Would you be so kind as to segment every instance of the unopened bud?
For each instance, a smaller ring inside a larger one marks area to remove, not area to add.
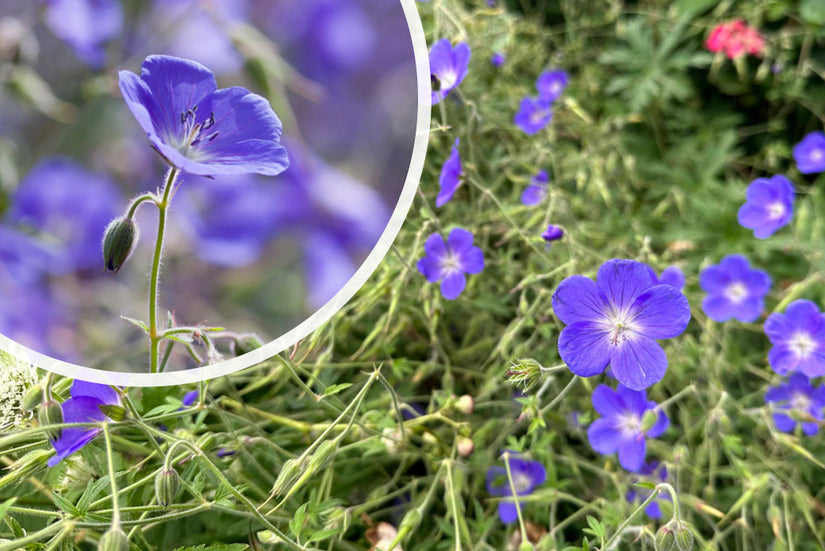
[[[124,531],[118,526],[116,526],[109,529],[99,540],[98,551],[129,551],[129,543],[128,538]]]
[[[21,404],[24,411],[33,411],[43,400],[43,388],[39,383],[29,388],[24,395]]]
[[[61,405],[52,399],[41,404],[38,411],[38,421],[41,426],[56,425],[63,423],[63,414]],[[49,429],[47,433],[50,440],[55,441],[59,439],[63,429],[57,428],[53,429]]]
[[[465,394],[457,399],[454,406],[457,411],[463,414],[468,415],[472,414],[474,410],[474,401],[472,396]]]
[[[399,528],[400,532],[406,533],[416,528],[420,523],[423,517],[421,511],[417,507],[408,511],[403,518]]]
[[[673,519],[657,531],[654,541],[654,547],[656,551],[692,551],[694,544],[694,536],[690,524]]]
[[[240,356],[263,346],[263,342],[257,334],[253,333],[244,333],[236,337],[233,342],[233,348],[235,356]]]
[[[103,256],[106,270],[117,273],[122,266],[127,260],[135,248],[139,237],[139,232],[136,224],[131,218],[123,217],[114,219],[105,230],[103,242]]]
[[[458,453],[462,457],[467,458],[473,453],[474,449],[474,443],[472,439],[465,437],[458,437],[456,441],[456,446]]]
[[[316,472],[322,470],[328,463],[337,448],[336,442],[331,440],[325,440],[319,445],[317,449],[309,458],[308,467],[312,472]]]
[[[301,461],[297,459],[290,459],[285,461],[273,486],[271,493],[275,495],[284,494],[291,487],[301,474],[302,468]]]
[[[180,478],[178,474],[173,468],[163,470],[155,477],[155,495],[158,502],[162,507],[166,508],[169,504],[173,503],[180,485]]]
[[[217,440],[214,433],[208,432],[201,435],[196,442],[196,447],[202,451],[206,453],[212,450],[216,446]]]
[[[647,432],[655,425],[658,420],[659,415],[657,409],[646,410],[643,416],[641,426],[642,432]]]
[[[518,551],[534,551],[535,548],[531,542],[527,541],[520,544],[518,549],[520,550]]]

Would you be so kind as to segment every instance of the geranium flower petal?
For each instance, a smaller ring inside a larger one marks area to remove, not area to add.
[[[675,287],[668,285],[656,285],[646,291],[638,297],[631,308],[634,313],[633,323],[638,326],[637,332],[654,339],[663,339],[672,338],[680,334],[686,329],[691,317],[690,306],[686,297]]]
[[[644,458],[646,453],[646,442],[644,438],[637,439],[626,441],[619,446],[618,451],[619,462],[622,467],[631,472],[637,472],[641,467],[644,462]]]
[[[620,383],[633,390],[642,390],[661,380],[665,373],[667,366],[667,358],[663,349],[655,340],[642,336],[638,336],[625,341],[620,345],[612,348],[610,356],[610,362],[613,373]]]
[[[585,377],[596,375],[604,371],[610,361],[609,340],[607,332],[602,326],[591,322],[581,321],[566,326],[562,331],[559,337],[558,346],[559,353],[563,361],[567,364],[571,371],[577,375]]]
[[[626,311],[639,296],[657,283],[657,279],[652,269],[643,263],[626,259],[613,259],[602,264],[597,273],[597,285],[602,296],[619,311]]]
[[[600,294],[596,283],[589,278],[579,275],[573,275],[563,280],[559,285],[552,298],[553,313],[565,324],[569,324],[586,321],[591,322],[600,322],[606,319],[605,308],[605,300]]]

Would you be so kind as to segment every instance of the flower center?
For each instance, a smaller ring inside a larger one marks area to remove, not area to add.
[[[543,123],[544,119],[548,116],[550,110],[537,110],[530,115],[530,121],[533,125],[537,125]]]
[[[637,327],[633,320],[633,318],[627,310],[623,312],[617,312],[609,313],[607,317],[607,321],[610,344],[615,345],[621,344],[633,337],[637,331]]]
[[[192,147],[196,147],[203,142],[210,142],[219,136],[219,132],[208,133],[207,131],[215,125],[214,111],[209,118],[200,122],[195,122],[197,113],[198,105],[195,106],[180,114],[180,120],[182,127],[182,139],[178,148],[185,156]]]
[[[638,436],[642,431],[642,420],[640,416],[632,413],[626,413],[619,416],[618,426],[622,431],[625,436]]]
[[[810,160],[816,162],[822,161],[825,156],[825,152],[822,151],[824,150],[819,149],[815,149],[811,151],[810,156]]]
[[[734,282],[727,286],[724,292],[724,294],[731,302],[735,303],[739,303],[747,297],[748,293],[747,289],[742,282]]]
[[[768,209],[769,218],[776,219],[781,218],[785,214],[786,210],[784,205],[780,202],[776,202],[769,205],[767,211]]]
[[[441,261],[441,267],[445,270],[450,272],[461,271],[461,265],[460,258],[453,254],[452,252],[448,251]]]
[[[443,74],[437,77],[440,82],[440,86],[439,90],[448,90],[453,88],[457,79],[457,73],[451,71]]]
[[[805,394],[801,392],[798,392],[793,394],[790,400],[790,404],[793,409],[802,412],[808,412],[811,406],[811,399]]]
[[[512,474],[513,485],[517,494],[527,493],[530,489],[532,482],[531,478],[527,474],[518,472]]]
[[[816,343],[807,332],[796,332],[791,337],[789,344],[790,347],[799,358],[804,358],[810,355],[816,347]]]

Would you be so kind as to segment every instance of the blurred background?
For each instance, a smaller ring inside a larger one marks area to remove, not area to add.
[[[215,341],[222,355],[234,354],[232,334],[257,333],[267,343],[301,322],[343,287],[378,240],[399,197],[409,166],[414,141],[417,91],[412,43],[400,1],[376,0],[38,0],[0,1],[0,334],[51,357],[94,368],[121,371],[148,371],[148,340],[139,329],[119,317],[148,319],[148,282],[157,224],[157,209],[143,204],[136,216],[142,237],[133,256],[116,275],[104,273],[100,244],[109,220],[122,214],[133,196],[160,187],[166,168],[119,95],[117,71],[139,72],[146,55],[167,54],[196,60],[215,72],[220,88],[241,85],[269,99],[284,124],[284,141],[292,166],[277,178],[252,175],[210,179],[186,175],[172,203],[161,277],[160,309],[181,325],[202,324],[227,328]],[[178,345],[170,357],[167,371],[195,367],[199,362]]]

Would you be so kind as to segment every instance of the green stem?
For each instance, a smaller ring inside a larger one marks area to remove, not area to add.
[[[614,543],[621,535],[625,529],[639,513],[643,511],[648,505],[654,501],[661,490],[666,486],[672,489],[669,484],[658,484],[653,490],[646,500],[633,511],[619,526],[616,531],[601,548],[601,551],[606,551],[610,549]],[[674,509],[678,509],[678,504],[674,501]],[[675,497],[675,491],[671,491],[671,495]]]
[[[149,314],[150,360],[150,373],[157,373],[159,362],[159,347],[162,336],[158,333],[157,316],[159,277],[163,245],[165,233],[167,212],[170,200],[169,195],[179,171],[175,168],[170,168],[164,187],[161,201],[157,203],[158,209],[158,229],[150,281]]]
[[[527,542],[529,541],[521,511],[521,507],[513,479],[510,464],[510,452],[505,452],[503,456],[508,480],[514,504],[516,508],[522,538],[521,542]]]
[[[149,201],[155,201],[155,194],[148,193],[139,196],[134,199],[130,205],[125,218],[132,219],[136,212],[138,207],[144,202]]]
[[[120,521],[119,498],[115,475],[113,461],[113,455],[108,423],[103,423],[103,428],[106,451],[111,490],[112,490],[112,506],[113,510],[112,515],[112,527],[120,527]]]

